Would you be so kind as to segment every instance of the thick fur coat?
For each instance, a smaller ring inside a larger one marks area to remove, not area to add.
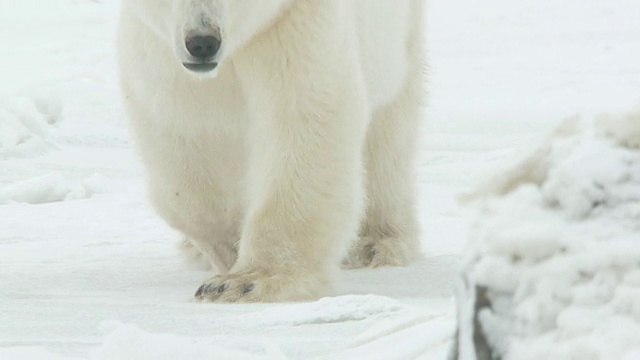
[[[219,302],[261,302],[310,300],[326,294],[341,259],[351,267],[404,265],[419,252],[414,168],[421,104],[424,97],[423,0],[123,0],[118,38],[119,64],[124,99],[147,172],[151,198],[159,214],[216,267],[219,273],[197,290],[196,298]]]

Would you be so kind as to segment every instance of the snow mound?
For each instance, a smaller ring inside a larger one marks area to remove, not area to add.
[[[345,296],[323,298],[316,302],[308,303],[294,304],[279,308],[272,308],[261,313],[245,315],[247,321],[268,325],[290,325],[294,326],[316,324],[325,324],[364,320],[373,317],[382,317],[395,314],[406,308],[400,301],[382,296],[372,295],[349,295]]]
[[[636,148],[640,148],[640,125],[640,106],[630,112],[625,114],[606,114],[599,116],[596,120],[596,127],[600,134],[611,138],[621,145]]]
[[[53,125],[59,121],[62,113],[59,105],[52,101],[19,97],[13,97],[0,102],[0,159],[11,157],[22,157],[40,153],[52,146],[47,140],[53,129]]]
[[[632,358],[631,352],[640,350],[640,152],[637,147],[640,136],[640,117],[636,112],[622,116],[607,116],[599,118],[596,133],[578,130],[575,119],[568,121],[539,148],[489,182],[477,193],[467,199],[482,199],[477,203],[479,214],[471,230],[471,242],[463,264],[464,279],[459,300],[459,354],[462,359],[500,356],[505,359],[615,359]]]
[[[87,178],[79,180],[72,180],[60,173],[53,173],[42,176],[33,178],[19,182],[0,188],[0,205],[11,203],[19,203],[40,204],[89,198],[96,194],[105,192],[107,182],[102,175],[96,174]]]

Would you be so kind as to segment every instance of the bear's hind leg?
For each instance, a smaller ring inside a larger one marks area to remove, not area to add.
[[[222,241],[218,242],[206,241],[202,241],[186,236],[185,236],[182,243],[181,248],[188,259],[200,264],[206,264],[216,269],[218,273],[227,273],[235,263],[237,259],[237,245],[232,241]]]
[[[419,254],[419,229],[416,212],[415,161],[421,113],[420,110],[424,84],[420,74],[410,74],[404,90],[396,100],[375,113],[368,133],[365,151],[365,159],[367,175],[367,199],[366,214],[361,226],[359,239],[352,247],[343,265],[354,268],[363,267],[404,266]],[[421,72],[421,67],[416,65],[416,71]]]

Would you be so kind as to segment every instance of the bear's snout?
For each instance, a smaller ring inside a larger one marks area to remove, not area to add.
[[[220,48],[221,44],[221,41],[218,37],[210,35],[205,36],[199,35],[189,37],[185,40],[185,44],[188,51],[191,56],[197,60],[206,61],[215,56]]]
[[[214,59],[221,47],[221,40],[218,36],[212,35],[195,35],[185,38],[185,47],[192,61],[182,63],[188,69],[195,72],[208,72],[214,70],[218,64]]]

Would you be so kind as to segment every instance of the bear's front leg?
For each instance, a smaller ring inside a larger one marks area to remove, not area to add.
[[[239,248],[238,261],[228,274],[218,275],[203,285],[196,293],[196,299],[221,302],[272,302],[310,300],[322,296],[330,285],[332,272],[336,269],[349,241],[356,237],[363,204],[362,152],[368,116],[364,84],[352,34],[340,2],[318,1],[291,6],[307,7],[292,10],[272,28],[258,37],[233,60],[233,68],[242,83],[252,119],[249,139],[250,155],[247,184],[247,213]]]

